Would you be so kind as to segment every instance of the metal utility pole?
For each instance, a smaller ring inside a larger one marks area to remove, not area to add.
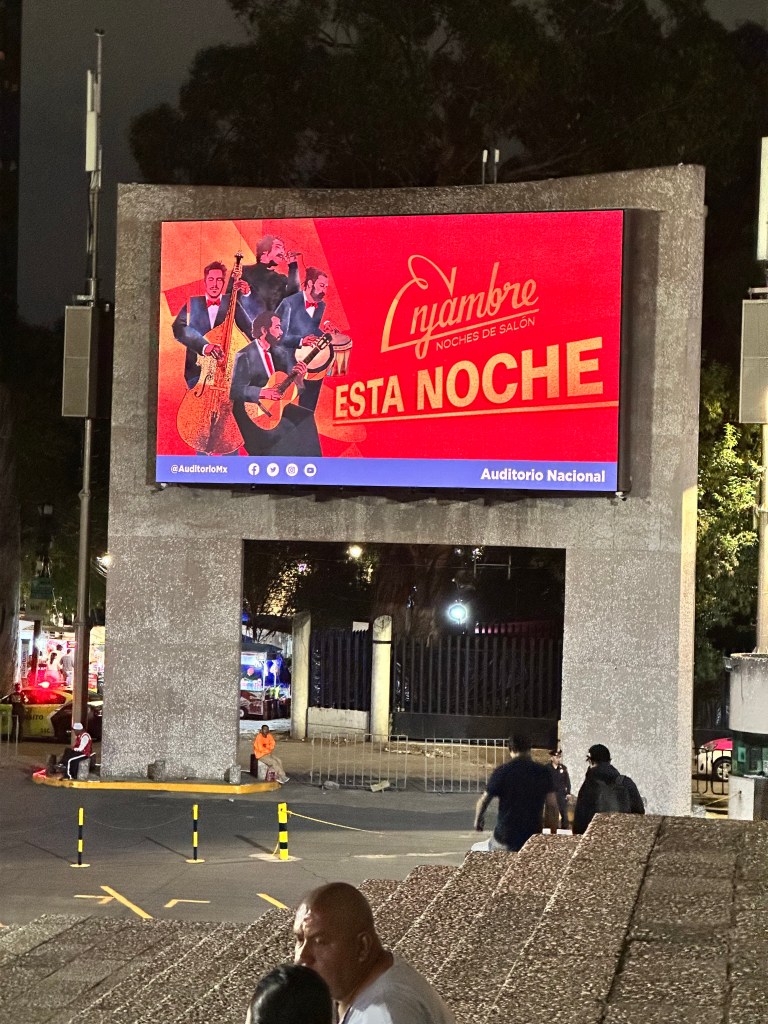
[[[90,598],[91,473],[96,381],[95,367],[98,342],[98,234],[102,165],[101,126],[102,47],[104,32],[98,28],[95,32],[97,47],[96,70],[87,72],[87,101],[85,171],[89,176],[89,216],[86,241],[87,273],[85,293],[75,296],[76,305],[67,308],[65,327],[65,348],[64,415],[78,415],[83,418],[82,485],[80,493],[80,513],[76,618],[74,623],[76,644],[74,661],[73,720],[87,724],[89,652],[90,642]],[[67,410],[67,398],[76,408]]]

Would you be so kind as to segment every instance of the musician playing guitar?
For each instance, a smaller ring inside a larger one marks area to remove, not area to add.
[[[284,348],[280,343],[283,333],[280,320],[273,311],[265,311],[254,318],[252,331],[254,340],[236,355],[230,392],[234,415],[243,437],[244,447],[249,455],[321,456],[321,449],[312,411],[295,404],[286,408],[278,425],[272,430],[262,430],[251,421],[245,410],[245,403],[266,403],[280,400],[281,394],[277,388],[267,386],[275,372],[293,373],[302,382],[308,370],[305,363],[296,361],[291,351]]]

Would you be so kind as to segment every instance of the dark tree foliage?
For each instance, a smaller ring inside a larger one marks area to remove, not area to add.
[[[492,548],[457,548],[441,545],[367,544],[359,558],[351,558],[344,543],[246,542],[244,560],[244,599],[250,616],[290,616],[297,611],[310,611],[315,627],[348,627],[353,620],[370,621],[383,614],[392,616],[394,632],[425,636],[435,635],[451,627],[446,614],[450,603],[461,599],[470,613],[466,628],[472,630],[476,624],[496,624],[537,619],[559,624],[563,618],[564,565],[563,552]]]
[[[508,181],[612,171],[685,162],[706,166],[708,210],[704,332],[705,348],[725,362],[734,360],[740,298],[754,278],[752,250],[758,139],[768,133],[768,35],[755,24],[730,32],[707,15],[704,0],[603,0],[484,0],[482,7],[459,0],[229,0],[249,32],[242,46],[216,46],[198,53],[175,107],[165,104],[137,117],[130,130],[134,153],[146,180],[154,182],[287,187],[390,187],[477,183],[481,148],[497,144],[503,152],[499,180]]]
[[[753,259],[759,138],[768,134],[768,34],[752,23],[730,32],[708,15],[705,0],[489,0],[480,6],[460,0],[228,0],[248,31],[248,41],[240,47],[213,47],[197,55],[176,107],[167,105],[145,112],[131,125],[132,148],[147,181],[285,187],[391,187],[478,183],[481,149],[496,145],[502,152],[499,180],[510,181],[589,174],[682,163],[705,165],[707,205],[703,332],[704,352],[734,368],[738,349],[741,298],[760,278]],[[727,466],[741,479],[750,473],[747,451],[739,441],[726,452],[718,447],[718,431],[733,437],[725,404],[714,402],[721,420],[704,415],[702,448],[698,646],[700,674],[713,671],[719,630],[728,616],[745,612],[729,579],[747,579],[749,553],[739,516],[718,515],[719,489],[731,487]],[[395,573],[380,585],[399,608],[409,580]]]
[[[760,476],[759,428],[738,424],[735,381],[728,369],[716,363],[704,366],[701,391],[697,555],[696,679],[698,683],[715,682],[722,673],[722,654],[754,647],[757,594],[757,537],[754,519]]]

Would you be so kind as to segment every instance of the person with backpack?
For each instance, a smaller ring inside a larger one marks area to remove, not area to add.
[[[645,814],[644,803],[634,782],[629,776],[621,775],[611,763],[610,751],[604,744],[595,744],[590,747],[587,755],[588,769],[577,797],[573,825],[573,833],[579,835],[585,832],[595,814],[602,813],[622,813]]]

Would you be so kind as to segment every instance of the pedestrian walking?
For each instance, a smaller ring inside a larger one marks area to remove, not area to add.
[[[595,744],[590,747],[586,758],[588,767],[577,797],[574,816],[573,833],[579,835],[585,832],[596,813],[622,813],[645,814],[645,806],[635,783],[629,776],[621,775],[611,763],[610,750],[604,744]]]
[[[548,766],[538,764],[532,760],[530,741],[527,736],[515,735],[509,741],[510,761],[496,768],[489,779],[484,792],[477,803],[474,826],[476,831],[483,831],[485,811],[495,797],[499,800],[498,818],[491,839],[473,845],[472,851],[507,850],[513,852],[519,851],[530,837],[542,832],[542,815],[546,813],[546,826],[556,833],[559,814],[553,781]]]

